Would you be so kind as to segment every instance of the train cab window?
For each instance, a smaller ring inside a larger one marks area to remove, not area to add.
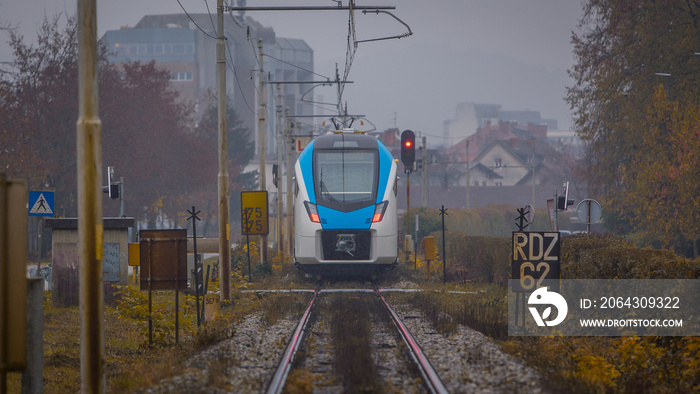
[[[342,150],[316,151],[314,159],[314,180],[317,203],[331,207],[347,204],[356,205],[368,205],[375,202],[376,197],[378,170],[378,156],[376,151],[356,150]]]

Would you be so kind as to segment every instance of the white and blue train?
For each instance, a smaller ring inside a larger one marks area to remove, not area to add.
[[[301,153],[295,166],[295,185],[294,224],[295,242],[294,251],[295,265],[305,272],[320,275],[372,275],[395,267],[398,255],[397,196],[397,165],[390,151],[374,137],[357,131],[341,131],[316,137]]]

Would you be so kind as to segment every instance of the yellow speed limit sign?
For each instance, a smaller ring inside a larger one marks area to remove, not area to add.
[[[242,235],[266,235],[269,233],[268,226],[268,208],[267,191],[241,191],[241,211]]]

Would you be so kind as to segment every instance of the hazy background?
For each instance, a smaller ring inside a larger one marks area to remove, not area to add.
[[[573,66],[571,33],[576,30],[581,11],[581,0],[383,0],[369,1],[357,0],[356,5],[396,6],[392,13],[409,25],[413,33],[412,37],[359,44],[348,79],[356,83],[347,85],[344,95],[350,114],[364,114],[380,130],[392,127],[421,131],[429,136],[442,134],[443,122],[454,117],[456,104],[469,102],[501,104],[504,110],[538,110],[543,118],[557,118],[560,129],[568,129],[571,123],[570,111],[564,100],[566,86],[573,83],[565,71]],[[346,11],[255,12],[246,13],[266,26],[273,27],[279,37],[304,39],[314,50],[315,72],[333,79],[337,63],[342,77],[347,46],[348,16]],[[25,39],[35,41],[37,29],[45,15],[52,16],[58,13],[75,14],[77,0],[0,0],[0,21],[18,26]],[[121,26],[133,26],[146,14],[183,13],[177,0],[98,0],[98,35]],[[387,15],[355,13],[357,40],[402,34],[407,29]],[[332,0],[248,0],[247,6],[286,5],[337,5]],[[179,0],[189,13],[207,13],[207,7],[215,16],[216,0]],[[324,87],[316,89],[316,98],[336,102],[336,88]],[[0,35],[0,61],[12,60],[7,44],[9,33]],[[233,23],[227,16],[224,23]],[[440,144],[437,140],[428,143]]]

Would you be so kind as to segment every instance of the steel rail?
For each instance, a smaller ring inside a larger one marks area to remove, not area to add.
[[[411,355],[414,361],[418,366],[424,381],[429,390],[433,393],[449,393],[418,344],[409,331],[403,323],[398,315],[388,303],[382,295],[380,290],[375,291],[388,310],[396,327],[403,340],[411,351]]]
[[[314,290],[313,297],[291,337],[289,342],[267,389],[266,393],[271,394],[277,394],[281,393],[292,364],[295,355],[302,341],[308,320],[318,292]]]

